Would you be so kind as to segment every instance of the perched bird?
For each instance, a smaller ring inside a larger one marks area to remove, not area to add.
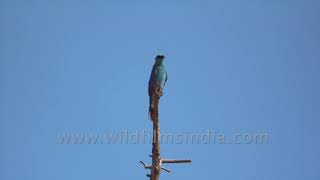
[[[154,114],[155,112],[154,101],[153,97],[155,97],[155,95],[159,97],[163,95],[163,89],[165,85],[168,78],[167,73],[165,68],[164,63],[165,56],[161,55],[157,55],[155,59],[155,62],[153,66],[149,81],[148,91],[149,97],[149,116],[153,121]]]

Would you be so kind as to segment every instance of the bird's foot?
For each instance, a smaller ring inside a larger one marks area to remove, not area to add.
[[[162,94],[164,94],[162,90],[156,90],[156,94],[160,97],[164,95]]]

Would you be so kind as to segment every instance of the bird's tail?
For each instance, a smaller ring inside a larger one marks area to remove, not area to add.
[[[153,114],[153,110],[152,103],[153,105],[152,100],[152,96],[149,96],[149,111],[148,115],[150,120],[152,121],[152,119],[154,112]]]
[[[151,94],[153,95],[151,96],[149,96],[149,117],[151,121],[155,121],[158,117],[158,109],[160,96],[158,96],[155,92]]]

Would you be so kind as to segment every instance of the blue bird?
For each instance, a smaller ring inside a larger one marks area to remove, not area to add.
[[[154,100],[153,98],[155,95],[159,97],[163,95],[163,89],[165,85],[168,78],[167,73],[165,68],[164,63],[165,56],[161,55],[157,55],[155,59],[155,62],[153,66],[149,81],[148,91],[149,97],[149,117],[153,120],[155,116],[155,113]]]

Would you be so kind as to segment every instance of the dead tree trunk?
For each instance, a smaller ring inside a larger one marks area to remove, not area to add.
[[[158,94],[154,93],[152,99],[153,97],[153,105],[155,113],[153,114],[156,116],[152,117],[151,116],[153,123],[153,133],[152,152],[152,164],[150,180],[159,180],[159,178],[161,170],[161,165],[160,146],[160,127],[158,110],[159,105],[159,101],[160,97]]]
[[[167,172],[171,172],[171,171],[163,167],[162,168],[162,163],[191,163],[191,160],[178,160],[172,159],[174,160],[163,159],[161,158],[160,149],[160,129],[159,114],[158,112],[159,108],[159,104],[160,98],[162,93],[153,93],[152,98],[152,103],[151,105],[153,109],[152,109],[151,117],[153,124],[153,129],[152,150],[152,156],[151,154],[152,160],[152,165],[150,166],[146,165],[143,161],[140,161],[143,165],[145,169],[151,169],[151,174],[146,175],[151,178],[149,179],[152,180],[159,180],[159,175],[160,177],[161,170],[163,170]]]

